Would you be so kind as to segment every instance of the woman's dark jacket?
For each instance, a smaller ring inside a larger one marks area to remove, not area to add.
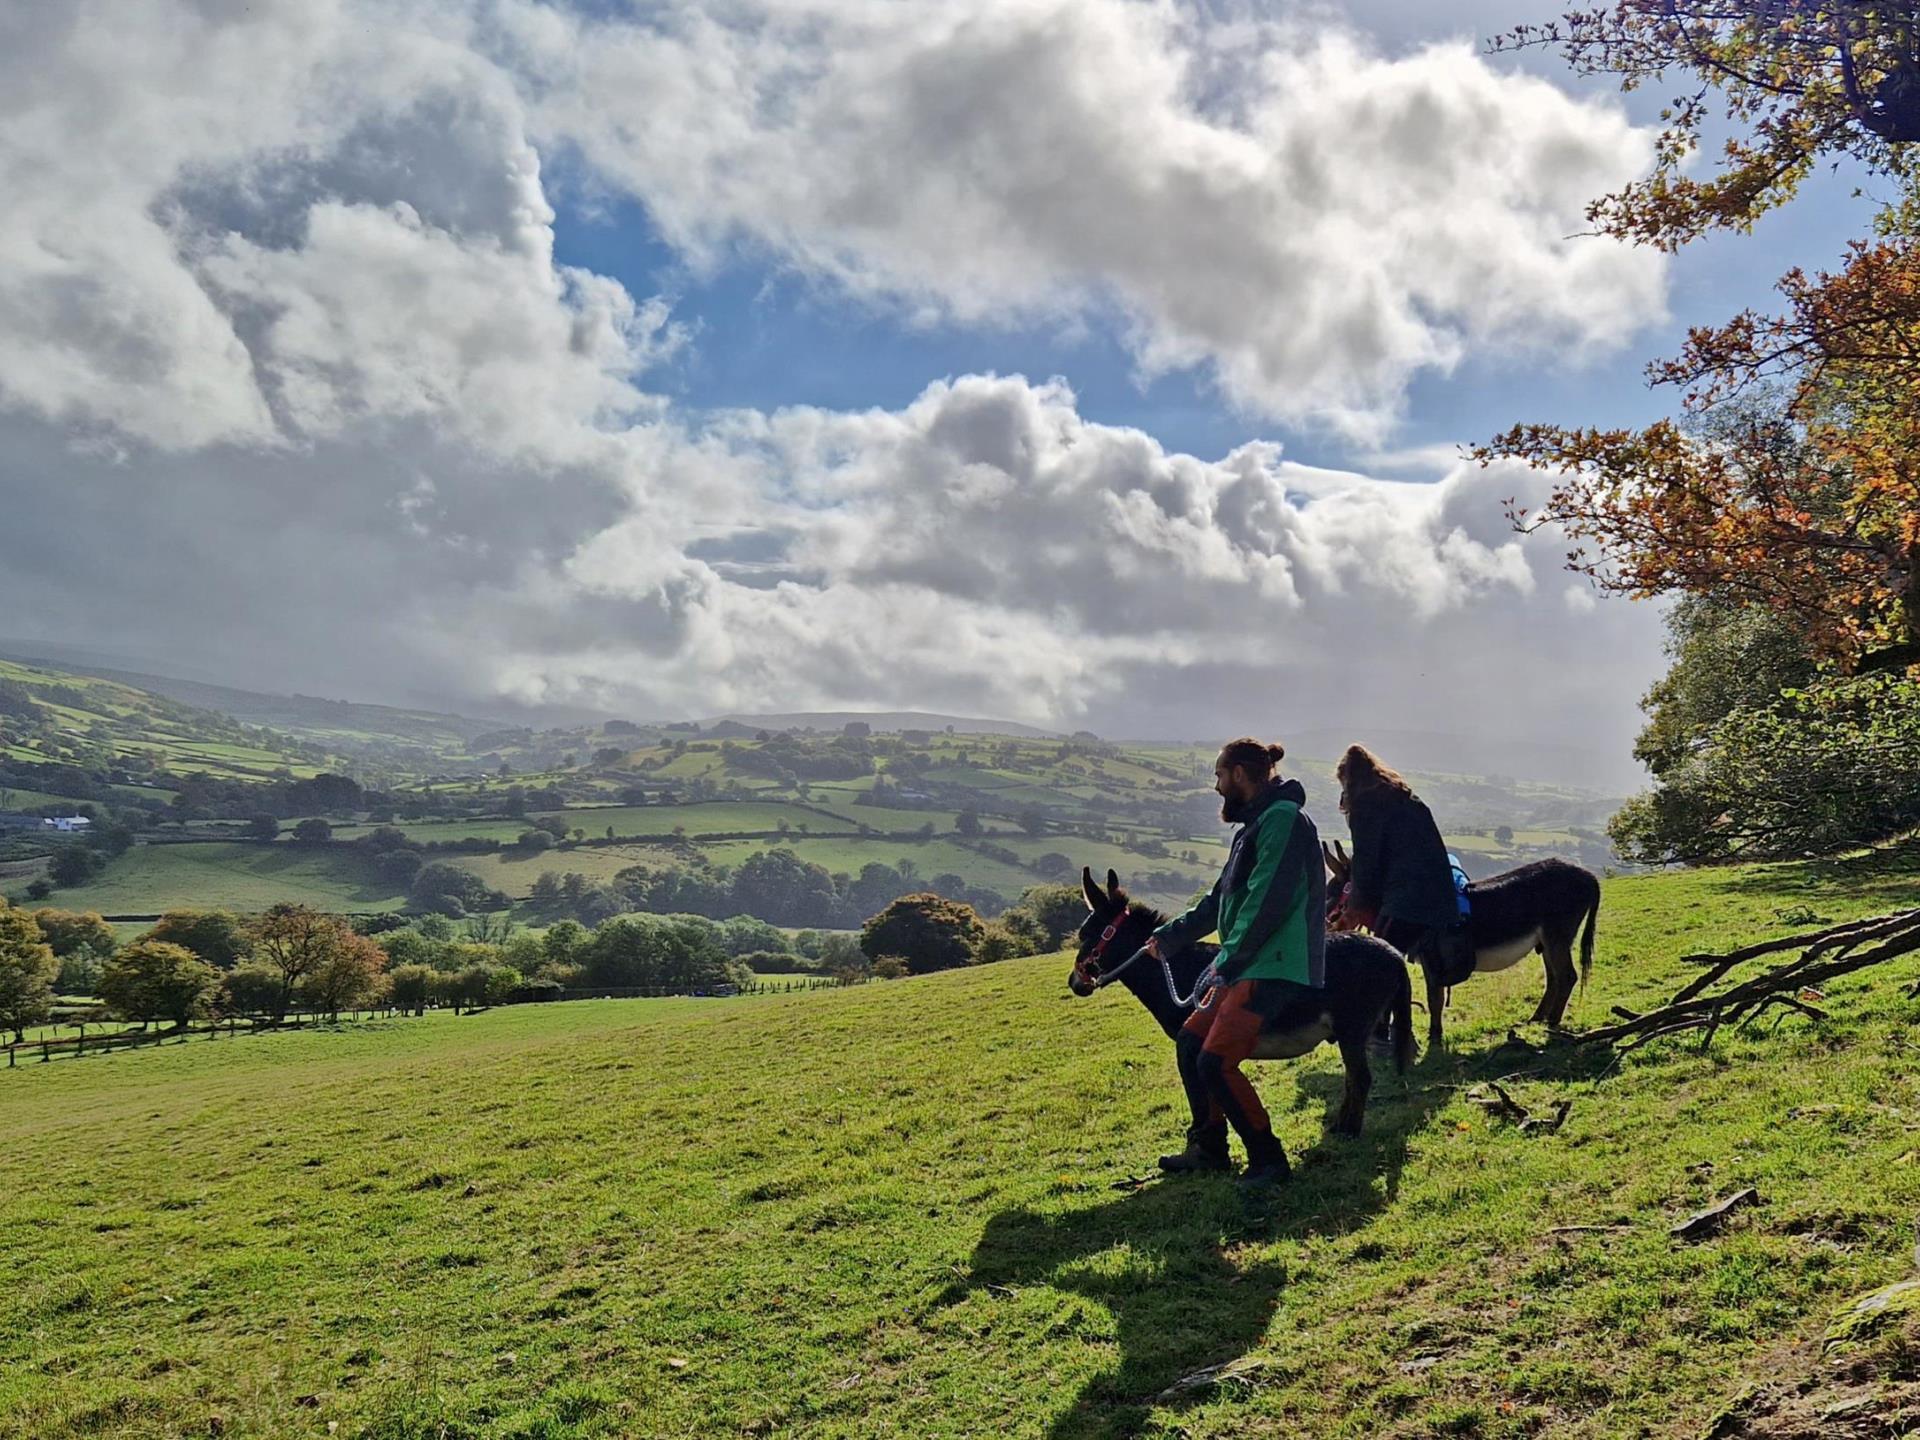
[[[1426,926],[1446,928],[1459,923],[1458,902],[1445,844],[1427,806],[1415,796],[1383,787],[1350,798],[1349,820],[1353,862],[1346,907],[1352,915],[1388,917]]]

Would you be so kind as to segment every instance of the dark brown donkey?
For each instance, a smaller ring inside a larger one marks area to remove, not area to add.
[[[1474,974],[1504,971],[1535,950],[1543,956],[1547,988],[1530,1021],[1560,1028],[1577,979],[1583,985],[1590,972],[1601,883],[1589,870],[1557,858],[1548,858],[1466,885],[1470,910],[1466,928],[1473,961],[1469,974],[1446,975],[1442,958],[1429,947],[1407,957],[1420,963],[1426,979],[1430,1047],[1438,1047],[1442,1040],[1441,1012],[1448,988]],[[1322,844],[1332,878],[1331,892],[1344,896],[1353,864],[1341,844]],[[1585,922],[1577,977],[1573,957],[1573,941]],[[1339,924],[1330,906],[1330,928]]]
[[[1392,1056],[1397,1070],[1404,1072],[1416,1057],[1411,1015],[1411,990],[1403,957],[1383,940],[1357,935],[1328,935],[1325,956],[1325,985],[1296,1008],[1271,1017],[1263,1028],[1253,1059],[1294,1058],[1330,1041],[1338,1046],[1347,1075],[1343,1098],[1332,1127],[1338,1133],[1358,1136],[1372,1079],[1367,1041],[1381,1023],[1391,1021]],[[1079,931],[1069,989],[1084,998],[1116,980],[1133,993],[1172,1040],[1192,1013],[1194,985],[1219,951],[1214,944],[1194,944],[1164,963],[1141,952],[1147,940],[1167,917],[1129,899],[1110,869],[1104,893],[1083,868],[1083,886],[1090,913]]]

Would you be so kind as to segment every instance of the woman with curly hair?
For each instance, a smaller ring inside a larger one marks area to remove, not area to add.
[[[1461,921],[1451,861],[1431,812],[1402,777],[1361,744],[1351,744],[1335,770],[1341,789],[1338,808],[1347,816],[1352,842],[1352,867],[1349,887],[1340,907],[1339,928],[1366,927],[1412,959],[1430,954],[1447,964],[1458,947],[1450,943]]]

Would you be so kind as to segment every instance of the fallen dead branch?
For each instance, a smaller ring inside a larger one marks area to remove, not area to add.
[[[1759,1202],[1758,1192],[1750,1187],[1733,1193],[1697,1212],[1672,1227],[1669,1234],[1678,1239],[1699,1239],[1716,1232],[1728,1214],[1738,1208]]]
[[[1468,1092],[1467,1101],[1487,1109],[1489,1113],[1511,1121],[1523,1133],[1553,1133],[1563,1125],[1571,1109],[1572,1101],[1564,1099],[1555,1102],[1551,1114],[1543,1116],[1536,1115],[1516,1101],[1498,1081],[1489,1081],[1473,1088],[1484,1093]]]
[[[1615,1045],[1622,1052],[1680,1032],[1703,1031],[1703,1050],[1723,1025],[1733,1023],[1744,1029],[1770,1007],[1800,1013],[1818,1021],[1829,1017],[1815,1002],[1824,998],[1824,985],[1834,978],[1920,951],[1920,908],[1747,946],[1724,955],[1688,955],[1683,962],[1708,967],[1679,990],[1667,1004],[1641,1013],[1614,1006],[1619,1022],[1573,1037],[1581,1042]],[[1708,991],[1738,966],[1764,956],[1797,950],[1801,954],[1754,977],[1713,993]]]

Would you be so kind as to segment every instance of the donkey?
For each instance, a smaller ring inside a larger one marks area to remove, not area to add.
[[[1372,1077],[1368,1061],[1368,1040],[1382,1020],[1391,1020],[1394,1068],[1403,1074],[1416,1056],[1411,1014],[1411,988],[1403,957],[1387,943],[1372,937],[1349,934],[1327,936],[1324,991],[1305,1009],[1281,1012],[1266,1024],[1253,1059],[1293,1059],[1330,1040],[1338,1046],[1346,1072],[1343,1098],[1332,1128],[1340,1134],[1359,1136]],[[1195,944],[1163,964],[1138,953],[1167,916],[1130,899],[1110,869],[1104,893],[1085,868],[1082,882],[1090,914],[1078,931],[1076,955],[1067,983],[1072,993],[1085,998],[1112,981],[1122,983],[1143,1004],[1171,1040],[1193,1012],[1195,980],[1219,952],[1214,944]]]
[[[1441,1012],[1447,990],[1474,974],[1503,971],[1537,950],[1544,958],[1546,990],[1530,1021],[1560,1029],[1577,980],[1571,948],[1584,919],[1578,979],[1583,987],[1589,977],[1601,890],[1598,878],[1581,866],[1551,857],[1466,885],[1469,907],[1465,938],[1472,951],[1472,966],[1466,975],[1445,973],[1445,959],[1429,944],[1410,957],[1422,966],[1426,982],[1430,1048],[1438,1048],[1442,1042]],[[1321,846],[1332,877],[1331,889],[1344,900],[1353,862],[1339,841]],[[1330,913],[1330,929],[1342,922]]]

